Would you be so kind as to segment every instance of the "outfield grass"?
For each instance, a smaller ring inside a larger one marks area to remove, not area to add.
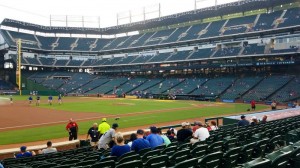
[[[40,108],[50,108],[62,110],[87,112],[90,111],[100,112],[110,114],[117,114],[128,113],[161,109],[168,109],[177,107],[195,107],[190,104],[207,104],[207,102],[183,101],[168,101],[146,100],[125,100],[113,99],[105,101],[101,100],[101,104],[99,101],[95,101],[78,103],[65,103],[60,106],[55,106],[51,107],[45,104]],[[122,117],[118,122],[120,128],[124,128],[148,125],[154,125],[163,122],[168,122],[187,119],[189,121],[193,121],[193,118],[217,116],[236,113],[237,114],[243,113],[250,106],[247,104],[225,104],[227,105],[218,107],[212,106],[207,106],[199,108],[194,108],[186,110],[178,110],[170,112],[162,112],[151,114],[137,114],[134,116]],[[6,131],[0,133],[0,145],[4,145],[8,144],[30,142],[42,140],[48,140],[57,138],[68,137],[67,133],[65,130],[65,124],[57,124],[59,125],[47,126],[40,126],[42,127],[24,129],[20,130]],[[99,120],[92,120],[90,121],[86,121],[78,122],[79,126],[79,134],[85,134],[94,121],[99,123]],[[132,105],[124,106],[115,106],[114,103],[125,103],[123,102],[136,104],[136,108]],[[257,110],[261,110],[267,107],[263,105],[257,105]],[[108,123],[113,124],[111,123],[115,122],[114,118],[108,118]],[[78,109],[83,109],[82,111]]]
[[[191,107],[190,103],[186,101],[168,101],[150,100],[152,101],[141,99],[132,99],[134,100],[128,99],[119,99],[103,100],[99,100],[95,99],[97,100],[92,100],[88,102],[76,102],[78,103],[68,102],[62,104],[64,105],[59,105],[55,104],[51,106],[47,104],[41,104],[39,107],[52,109],[57,110],[61,110],[73,112],[98,112],[108,114],[122,114],[138,112],[143,112],[148,111],[168,109],[172,108],[176,108]]]

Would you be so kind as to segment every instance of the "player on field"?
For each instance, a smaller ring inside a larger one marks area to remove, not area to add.
[[[10,97],[10,104],[13,104],[13,99],[11,94]]]
[[[76,122],[71,118],[70,120],[69,118],[69,123],[67,124],[66,129],[68,131],[69,135],[69,141],[74,140],[72,139],[76,140],[77,139],[78,131],[78,126]]]
[[[30,95],[28,99],[30,105],[32,103],[33,99],[31,95]]]
[[[60,93],[58,96],[58,102],[60,106],[62,103],[62,98]]]
[[[40,99],[41,99],[39,95],[37,95],[36,100],[36,106],[39,106],[40,104]]]
[[[48,98],[48,101],[49,105],[52,105],[52,102],[53,98],[51,94]]]

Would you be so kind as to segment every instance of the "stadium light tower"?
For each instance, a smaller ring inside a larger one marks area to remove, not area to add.
[[[204,2],[208,1],[212,1],[210,0],[195,0],[194,3],[194,10],[196,10],[202,5],[200,4],[204,4]],[[215,0],[214,6],[217,6],[218,2],[218,0]],[[201,5],[198,5],[199,4]]]

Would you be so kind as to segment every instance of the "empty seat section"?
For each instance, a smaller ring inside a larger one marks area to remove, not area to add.
[[[233,56],[237,56],[239,54],[241,47],[231,47],[227,48],[222,48],[217,51],[214,55],[214,57],[218,57]]]
[[[148,62],[162,62],[166,60],[171,54],[172,53],[160,53],[151,58]]]
[[[265,49],[265,45],[263,44],[250,44],[246,46],[245,46],[244,50],[242,54],[245,55],[249,55],[260,54],[264,54]]]
[[[278,25],[278,28],[292,26],[299,25],[300,21],[300,9],[299,7],[297,8],[288,9],[285,14],[283,18],[283,22]]]
[[[273,29],[275,20],[279,18],[282,13],[282,11],[275,11],[277,12],[267,13],[261,14],[255,26],[252,30],[255,31],[261,31],[266,30]]]
[[[77,51],[88,51],[92,48],[90,48],[93,43],[94,45],[94,43],[96,39],[92,38],[79,38],[79,40],[77,42],[77,46],[73,48],[75,49],[72,50]]]
[[[220,31],[225,22],[225,20],[220,21],[212,22],[208,28],[207,31],[203,32],[205,33],[201,35],[200,38],[205,38],[209,37],[220,36],[221,31],[220,33]]]
[[[213,48],[208,48],[204,49],[198,49],[198,50],[193,52],[188,59],[190,60],[195,59],[200,59],[209,58],[213,53],[215,49]]]
[[[177,78],[169,78],[171,79],[167,79],[159,83],[158,83],[152,87],[145,90],[146,92],[154,94],[159,94],[170,91],[171,88],[175,86],[181,82],[183,81]]]
[[[189,50],[186,51],[179,51],[173,54],[172,55],[172,56],[168,58],[169,59],[165,61],[168,61],[183,60],[186,60],[188,56],[193,52]]]
[[[189,40],[196,39],[201,35],[200,32],[206,28],[208,24],[209,23],[205,23],[203,24],[193,25],[187,32],[182,34],[182,39],[181,37],[180,41],[184,41]]]
[[[236,80],[232,86],[228,89],[226,91],[221,97],[221,99],[228,99],[233,100],[239,98],[245,93],[258,83],[262,78],[260,77],[246,77],[244,78],[243,78]]]
[[[186,78],[188,79],[183,80],[185,79],[177,79],[179,80],[183,81],[182,82],[176,86],[171,89],[170,89],[169,93],[171,94],[178,95],[186,95],[193,91],[194,90],[199,86],[197,85],[201,86],[206,80],[207,79],[199,78]]]
[[[53,49],[56,50],[71,50],[73,44],[75,43],[76,39],[77,38],[64,37],[60,37],[58,41],[57,42],[57,46]]]
[[[150,32],[152,33],[146,33],[142,36],[140,36],[142,37],[138,39],[134,41],[133,41],[130,47],[134,47],[143,46],[148,40],[155,32]]]
[[[158,44],[163,40],[167,39],[174,30],[175,32],[175,29],[166,29],[168,30],[164,30],[156,32],[150,39],[148,39],[147,43],[144,45],[153,45]]]
[[[39,59],[42,64],[48,66],[46,65],[50,66],[48,65],[53,65],[55,61],[54,58],[51,58],[39,57]]]
[[[230,77],[221,77],[217,78],[211,79],[204,84],[192,92],[191,95],[198,95],[209,98],[218,96],[223,92],[234,82],[234,78]]]
[[[260,100],[264,100],[273,93],[280,88],[289,81],[290,81],[291,77],[289,76],[271,76],[264,79],[264,80],[255,87],[248,92],[243,98],[243,99],[248,101],[253,100],[259,101]]]
[[[182,34],[186,32],[188,30],[189,26],[185,27],[177,28],[175,32],[174,32],[166,39],[161,42],[163,43],[168,43],[175,42],[180,39]]]
[[[288,102],[290,100],[296,99],[300,97],[300,78],[298,77],[297,77],[294,79],[289,83],[273,95],[269,100],[273,100],[281,102]]]
[[[112,91],[114,92],[121,84],[125,83],[128,79],[126,78],[118,78],[114,79],[110,79],[110,81],[98,87],[93,89],[93,90],[86,92],[89,94],[97,94],[97,93],[101,94],[105,94]]]

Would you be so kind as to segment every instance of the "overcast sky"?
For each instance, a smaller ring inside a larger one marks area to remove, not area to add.
[[[142,15],[141,15],[143,7],[146,7],[146,12],[157,11],[159,3],[161,4],[161,15],[164,16],[176,13],[192,10],[194,9],[195,0],[84,0],[14,0],[0,0],[0,20],[7,18],[44,25],[50,25],[50,15],[52,15],[54,19],[62,20],[66,18],[57,17],[60,16],[66,15],[73,16],[91,16],[89,17],[85,17],[86,22],[85,27],[96,27],[98,24],[98,17],[100,17],[100,23],[101,27],[113,26],[117,24],[117,14],[119,13],[120,17],[125,17],[129,16],[127,11],[131,10],[134,16],[132,21],[137,21],[142,19]],[[197,4],[198,8],[208,7],[214,5],[215,0],[197,0]],[[218,0],[218,4],[228,3],[238,0]],[[158,11],[153,13],[149,13],[146,17],[151,18],[158,16]],[[56,21],[52,25],[60,26],[64,26],[64,23]],[[69,20],[82,20],[82,17],[69,17]],[[129,19],[120,19],[120,24],[129,22]],[[73,24],[72,26],[81,26],[83,23],[78,22]]]

